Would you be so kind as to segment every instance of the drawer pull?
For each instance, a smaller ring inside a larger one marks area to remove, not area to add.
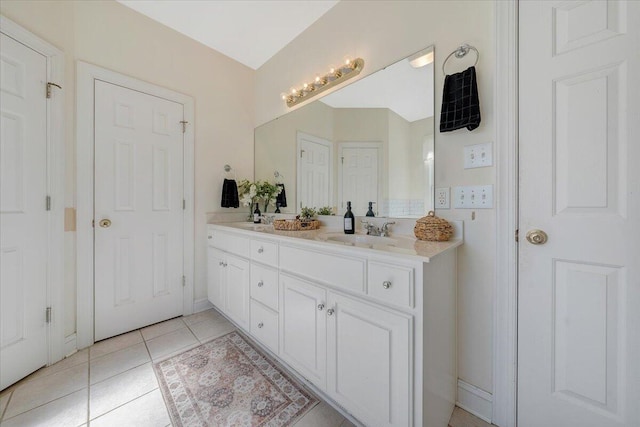
[[[262,280],[258,282],[257,285],[258,287],[262,287],[264,284],[264,283]]]
[[[257,326],[259,328],[263,328],[264,325],[263,322],[259,322]]]
[[[259,247],[261,248],[258,248],[257,252],[261,254],[261,253],[265,252],[264,251],[263,247]]]
[[[391,286],[391,282],[389,281],[384,281],[382,286],[383,286],[384,289],[389,289]]]
[[[317,307],[319,311],[322,311],[324,309],[325,305],[321,303],[321,305],[320,303]]]
[[[330,316],[332,316],[334,312],[334,309],[328,309],[327,311],[327,315]]]
[[[222,261],[220,261],[219,264],[219,266],[224,266],[224,262]]]

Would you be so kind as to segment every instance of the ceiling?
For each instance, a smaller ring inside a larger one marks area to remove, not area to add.
[[[217,0],[117,0],[122,4],[191,38],[253,69],[257,69],[340,1],[337,0]]]

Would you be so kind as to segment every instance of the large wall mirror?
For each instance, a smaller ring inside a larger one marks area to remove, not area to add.
[[[429,47],[335,91],[255,129],[255,179],[285,184],[287,206],[281,208],[281,213],[297,213],[303,207],[319,207],[330,206],[339,215],[345,211],[347,201],[351,201],[354,214],[365,216],[370,201],[377,216],[404,217],[421,217],[434,206],[434,116],[433,47]]]

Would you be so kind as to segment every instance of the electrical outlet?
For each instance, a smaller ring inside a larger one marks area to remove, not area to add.
[[[467,169],[475,168],[492,166],[492,142],[487,143],[464,146],[464,168]]]
[[[442,188],[436,188],[435,193],[435,208],[440,209],[450,209],[450,187],[444,187]]]
[[[470,186],[454,187],[454,208],[463,209],[489,209],[493,208],[493,185],[487,185],[485,186]]]

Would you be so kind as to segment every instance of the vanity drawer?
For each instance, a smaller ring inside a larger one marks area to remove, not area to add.
[[[213,230],[212,239],[208,240],[211,245],[226,252],[238,255],[242,257],[249,258],[250,250],[249,238],[239,235],[217,230]]]
[[[251,322],[250,330],[251,334],[268,347],[272,351],[277,354],[279,346],[279,338],[278,313],[275,312],[265,307],[258,302],[252,299],[250,308]]]
[[[274,269],[251,263],[250,272],[250,278],[251,282],[250,291],[251,298],[252,298],[277,311],[278,309],[278,271]]]
[[[295,273],[311,280],[318,280],[325,283],[358,292],[364,292],[364,278],[366,266],[366,260],[348,257],[344,255],[334,255],[307,249],[301,249],[280,245],[280,268],[289,272]]]
[[[251,248],[251,259],[266,264],[274,266],[278,266],[278,246],[276,243],[257,240],[252,239],[250,244]]]
[[[387,303],[391,303],[403,307],[413,308],[414,282],[414,272],[413,268],[387,264],[373,261],[370,261],[368,265],[368,285],[367,289],[368,295]]]

